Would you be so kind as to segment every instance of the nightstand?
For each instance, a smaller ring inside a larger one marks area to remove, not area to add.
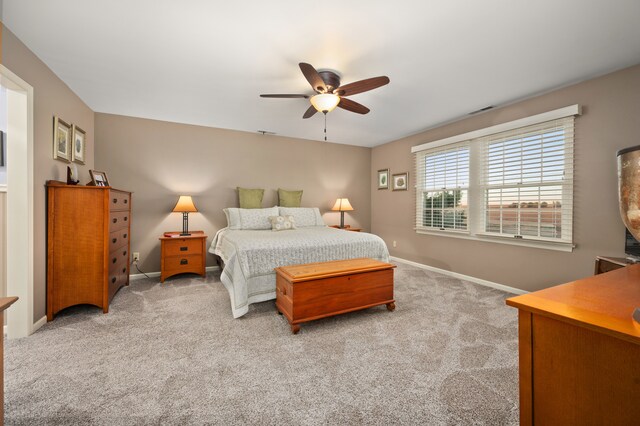
[[[190,236],[180,236],[180,232],[169,232],[160,237],[161,245],[161,274],[160,281],[163,282],[167,278],[174,275],[185,273],[195,273],[205,277],[206,256],[206,252],[205,248],[207,236],[203,231],[192,231]]]
[[[633,264],[633,261],[623,258],[613,257],[597,256],[595,263],[595,275],[615,270]]]
[[[347,230],[345,231],[361,232],[362,230],[362,228],[353,228],[349,225],[345,225],[345,227],[344,228],[340,228],[339,225],[331,225],[330,227],[338,229]]]

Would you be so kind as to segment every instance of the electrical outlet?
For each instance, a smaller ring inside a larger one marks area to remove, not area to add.
[[[392,244],[395,249],[397,246],[397,242],[394,240]],[[135,257],[135,254],[134,255]]]
[[[133,255],[133,262],[138,262],[140,259],[140,253],[138,252],[134,252]]]

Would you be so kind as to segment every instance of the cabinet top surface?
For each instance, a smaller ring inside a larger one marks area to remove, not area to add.
[[[535,292],[507,299],[506,303],[519,309],[547,316],[580,325],[622,338],[640,344],[640,325],[633,320],[632,315],[635,308],[640,308],[640,264],[627,266],[614,271],[571,282]]]
[[[77,189],[82,190],[108,190],[130,194],[133,192],[114,188],[110,186],[103,186],[83,185],[77,184],[79,185],[68,185],[62,182],[58,181],[48,180],[45,186],[49,188]]]
[[[277,274],[285,276],[292,282],[315,279],[359,273],[383,270],[395,268],[395,265],[367,258],[354,259],[296,265],[286,266],[275,268]]]
[[[189,232],[191,235],[180,236],[181,232],[177,231],[178,232],[166,232],[158,239],[163,240],[173,240],[190,239],[207,238],[207,235],[202,231],[191,231]],[[169,234],[172,236],[165,236]]]

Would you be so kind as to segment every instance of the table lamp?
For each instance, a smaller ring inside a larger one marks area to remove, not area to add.
[[[191,235],[188,231],[188,214],[191,212],[196,212],[198,211],[193,202],[191,196],[187,196],[181,195],[177,203],[172,211],[175,212],[179,212],[183,213],[183,228],[181,236],[187,236]]]
[[[347,198],[338,198],[335,203],[331,210],[334,211],[340,211],[341,215],[340,226],[341,229],[344,228],[344,212],[347,211],[352,211],[354,210],[349,201]]]

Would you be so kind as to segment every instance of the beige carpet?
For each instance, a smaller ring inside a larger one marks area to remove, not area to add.
[[[401,264],[396,271],[396,312],[388,312],[383,306],[303,325],[299,335],[292,335],[285,319],[275,313],[273,301],[254,305],[245,317],[235,320],[231,317],[228,296],[215,271],[205,279],[194,276],[175,277],[162,284],[152,279],[135,281],[117,294],[106,316],[96,307],[79,307],[68,309],[29,338],[6,342],[5,405],[6,424],[63,424],[134,425],[212,424],[307,425],[476,424],[497,425],[518,424],[517,361],[517,311],[504,305],[506,293]]]

